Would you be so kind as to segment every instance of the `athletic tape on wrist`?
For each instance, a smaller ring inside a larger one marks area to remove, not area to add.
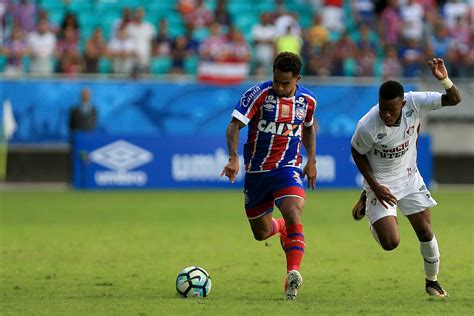
[[[446,90],[451,88],[454,84],[453,83],[450,79],[451,78],[447,77],[441,80],[439,80],[440,83]]]

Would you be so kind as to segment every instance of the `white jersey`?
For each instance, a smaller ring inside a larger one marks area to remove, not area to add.
[[[362,117],[358,123],[356,130],[352,138],[352,146],[361,154],[367,157],[375,178],[379,183],[390,188],[406,186],[411,178],[417,171],[416,161],[417,159],[417,143],[420,124],[420,115],[429,111],[441,108],[441,93],[435,92],[409,92],[404,94],[404,98],[406,103],[402,110],[400,125],[390,127],[386,126],[379,114],[379,106],[378,104],[371,108],[367,114]],[[369,186],[364,180],[365,187]]]

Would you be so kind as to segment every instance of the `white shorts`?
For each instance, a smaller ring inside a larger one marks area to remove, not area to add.
[[[380,219],[387,216],[397,216],[397,206],[405,216],[406,216],[421,212],[429,208],[436,206],[437,202],[432,198],[431,194],[427,188],[421,175],[417,172],[413,176],[408,185],[404,187],[394,188],[389,188],[391,192],[397,199],[397,205],[386,208],[379,202],[374,193],[370,188],[367,189],[366,212],[369,221],[371,225]]]

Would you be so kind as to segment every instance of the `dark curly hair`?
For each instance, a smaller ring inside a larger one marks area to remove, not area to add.
[[[404,89],[402,85],[398,82],[396,81],[390,80],[385,82],[380,86],[379,91],[379,97],[384,100],[390,100],[394,99],[398,97],[403,99],[404,97]]]
[[[277,69],[283,72],[290,72],[294,75],[292,76],[295,77],[299,75],[302,67],[302,63],[300,57],[297,55],[293,53],[289,52],[283,52],[279,54],[278,54],[275,59],[273,65],[273,70],[274,72],[276,68]]]

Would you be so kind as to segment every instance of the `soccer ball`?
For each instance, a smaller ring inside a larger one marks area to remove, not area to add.
[[[176,282],[176,291],[184,297],[204,297],[208,296],[211,290],[211,279],[208,273],[203,269],[199,267],[195,266],[190,266],[180,271],[177,277]]]

